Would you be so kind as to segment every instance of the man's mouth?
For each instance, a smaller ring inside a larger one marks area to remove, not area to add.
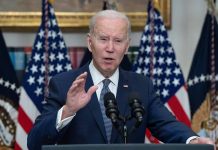
[[[108,63],[110,63],[115,59],[111,58],[104,58],[104,61]]]
[[[114,60],[111,58],[105,58],[105,60]]]

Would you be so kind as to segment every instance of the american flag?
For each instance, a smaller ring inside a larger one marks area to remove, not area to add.
[[[190,112],[188,96],[183,75],[175,56],[174,50],[170,41],[169,40],[168,35],[161,16],[157,9],[153,8],[149,4],[148,13],[148,17],[146,25],[145,25],[143,33],[141,37],[140,45],[137,58],[134,64],[134,71],[140,74],[142,74],[151,78],[153,82],[156,92],[165,105],[177,118],[179,120],[190,126]],[[150,134],[146,134],[150,141],[151,142],[155,142],[152,137]]]
[[[16,140],[15,149],[17,150],[21,149],[26,150],[27,148],[27,135],[32,127],[35,120],[42,110],[43,103],[45,93],[46,83],[46,77],[50,78],[56,74],[65,71],[70,70],[71,66],[69,57],[67,53],[67,49],[61,32],[58,26],[57,22],[52,5],[46,0],[42,0],[42,21],[40,26],[32,49],[32,53],[30,61],[26,67],[25,74],[23,80],[23,86],[21,89],[21,93],[19,105],[18,116],[18,122],[16,136]],[[48,65],[48,69],[46,69],[46,65]],[[46,41],[48,42],[46,46]],[[47,48],[47,53],[45,52]],[[45,57],[48,56],[48,58]]]

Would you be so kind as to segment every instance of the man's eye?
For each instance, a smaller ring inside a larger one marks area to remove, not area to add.
[[[104,42],[107,41],[107,38],[101,37],[100,36],[99,40]]]
[[[118,39],[114,41],[117,43],[121,43],[123,41],[119,39]]]

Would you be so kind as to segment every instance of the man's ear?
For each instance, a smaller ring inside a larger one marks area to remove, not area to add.
[[[87,46],[90,52],[92,52],[92,48],[91,47],[92,43],[91,40],[91,36],[89,32],[87,35]]]

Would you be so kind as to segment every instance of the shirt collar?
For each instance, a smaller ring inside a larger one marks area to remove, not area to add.
[[[97,69],[94,65],[93,63],[93,59],[89,65],[89,68],[91,76],[93,80],[94,85],[99,85],[105,78]],[[114,85],[116,86],[118,85],[119,75],[119,70],[118,67],[112,76],[110,77],[109,78]]]

